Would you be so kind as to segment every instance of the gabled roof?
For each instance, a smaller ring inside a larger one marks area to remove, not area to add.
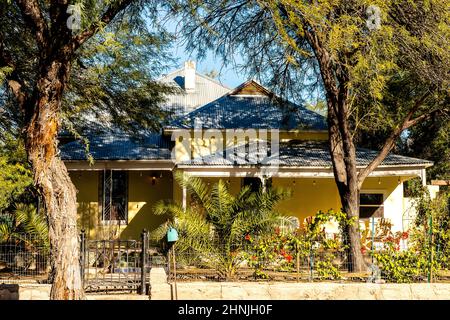
[[[105,134],[88,136],[90,142],[89,150],[95,161],[134,160],[171,160],[171,141],[160,134],[137,134],[132,136],[122,133]],[[281,167],[306,167],[331,168],[332,164],[328,146],[328,142],[312,141],[294,141],[279,144],[279,153],[270,157],[266,165],[277,165]],[[229,158],[224,157],[230,150],[225,150],[220,154],[214,154],[178,163],[179,166],[186,167],[206,166],[210,167],[219,166],[238,166],[246,162],[241,158],[247,156],[247,162],[253,160],[252,164],[257,164],[256,157],[261,148],[258,151],[256,142],[252,142],[249,146],[242,145],[237,147],[235,152],[231,152]],[[433,165],[431,161],[393,154],[389,154],[380,166],[394,167],[399,166],[414,166],[427,167]],[[60,145],[62,161],[86,161],[86,156],[83,145],[78,141],[74,141]],[[358,147],[356,152],[357,166],[366,166],[379,152]],[[267,148],[271,142],[267,142]],[[267,150],[262,149],[263,153]]]
[[[284,101],[278,98],[272,93],[254,80],[250,80],[235,89],[229,93],[173,121],[165,128],[166,130],[181,129],[193,129],[197,122],[201,124],[204,129],[271,129],[290,130],[297,129],[318,131],[316,130],[326,130],[327,126],[325,117],[315,112],[287,101]]]
[[[185,90],[184,86],[185,82],[185,68],[181,68],[166,75],[160,78],[158,81],[169,84],[178,89],[179,93],[166,96],[167,101],[163,103],[163,108],[173,111],[177,115],[185,114],[218,98],[229,92],[230,89],[218,81],[209,77],[196,72],[195,75],[195,90],[191,92]]]
[[[160,134],[154,133],[143,133],[131,135],[117,132],[115,133],[106,133],[98,135],[92,134],[87,136],[89,143],[89,151],[95,161],[116,160],[171,160],[171,150],[170,141]],[[61,157],[63,161],[81,161],[86,160],[86,155],[83,144],[77,140],[60,145]]]
[[[266,160],[266,165],[277,165],[281,167],[307,167],[328,168],[332,167],[331,157],[328,142],[314,141],[293,141],[279,144],[279,153],[273,155]],[[251,163],[256,165],[258,162],[256,159],[257,152],[261,153],[261,146],[257,150],[257,143],[253,142],[247,146],[243,145],[237,147],[234,152],[227,150],[220,154],[214,154],[197,158],[179,163],[180,166],[235,166],[238,164]],[[389,154],[379,167],[388,166],[419,166],[426,167],[431,166],[433,162],[426,160],[392,154]],[[367,166],[370,162],[379,152],[361,148],[357,148],[356,153],[357,167]],[[230,155],[228,160],[225,155],[229,152]],[[270,148],[270,142],[268,142],[266,147]],[[262,153],[267,154],[263,148]],[[247,156],[247,159],[241,159]]]

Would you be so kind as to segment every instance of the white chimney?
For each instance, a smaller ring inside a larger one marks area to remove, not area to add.
[[[195,91],[196,70],[196,65],[195,61],[194,61],[189,60],[185,62],[184,67],[185,75],[184,84],[186,92],[191,92]]]

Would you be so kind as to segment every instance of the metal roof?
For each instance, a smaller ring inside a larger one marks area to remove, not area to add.
[[[167,100],[162,104],[162,108],[172,111],[177,116],[183,115],[194,110],[199,107],[217,99],[230,91],[230,89],[216,80],[206,76],[196,73],[195,82],[196,89],[192,92],[188,92],[184,89],[185,73],[185,68],[181,68],[166,75],[158,80],[164,83],[169,84],[179,89],[179,94],[173,94],[166,96]]]
[[[284,105],[277,104],[276,100],[268,96],[262,95],[239,95],[227,94],[191,112],[184,117],[180,117],[171,122],[165,129],[193,129],[196,125],[201,124],[203,128],[208,129],[271,129],[290,130],[294,129],[313,130],[326,130],[327,124],[325,117],[304,107],[288,102],[284,102]]]
[[[270,142],[266,143],[259,141],[259,149],[257,148],[258,144],[256,142],[245,145],[237,146],[234,150],[230,149],[225,150],[220,154],[215,154],[197,158],[179,163],[179,165],[186,166],[220,166],[257,165],[276,165],[282,167],[317,167],[328,168],[332,167],[331,158],[327,142],[313,141],[295,141],[279,144],[279,152],[277,153],[272,149],[273,154],[262,161],[263,157],[268,154],[267,151],[270,147]],[[431,166],[433,162],[426,160],[392,154],[389,154],[382,163],[381,166],[401,166],[416,165]],[[379,152],[367,149],[358,148],[356,154],[357,166],[367,166]],[[260,156],[259,160],[256,156]]]
[[[157,133],[142,133],[130,135],[123,133],[107,133],[109,134],[91,135],[87,136],[89,143],[89,152],[95,160],[171,160],[171,140]],[[84,146],[81,142],[77,140],[60,145],[61,157],[63,161],[82,161],[87,159]]]

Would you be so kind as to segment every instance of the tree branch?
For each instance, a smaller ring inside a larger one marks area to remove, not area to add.
[[[9,52],[5,47],[1,37],[0,39],[0,67],[8,67],[12,69],[12,70],[6,77],[7,82],[9,87],[17,100],[18,103],[21,110],[24,111],[25,107],[25,103],[27,98],[27,96],[23,89],[24,85],[20,79],[17,73],[15,64]]]
[[[394,146],[396,141],[403,131],[430,116],[432,112],[427,113],[420,116],[416,118],[411,120],[413,115],[428,97],[432,93],[428,90],[413,106],[405,117],[400,126],[397,127],[386,140],[382,148],[378,154],[358,175],[358,186],[360,189],[365,179],[378,165],[380,165],[392,149]]]
[[[17,5],[20,9],[25,21],[28,26],[33,32],[35,36],[38,46],[41,51],[41,55],[46,52],[49,35],[48,37],[48,27],[44,17],[42,14],[41,9],[37,0],[16,0]]]
[[[98,32],[101,27],[110,23],[114,19],[117,14],[127,8],[134,0],[118,0],[110,4],[108,8],[105,12],[99,22],[93,24],[86,30],[72,38],[68,46],[70,50],[75,51],[79,47],[86,41],[91,37]]]
[[[62,32],[62,28],[66,28],[66,24],[68,16],[67,12],[68,4],[68,0],[59,0],[55,1],[52,1],[49,9],[50,19],[51,21],[50,34],[52,38],[58,33]],[[69,29],[67,32],[71,32]]]

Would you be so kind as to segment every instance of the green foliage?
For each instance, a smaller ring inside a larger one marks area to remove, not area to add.
[[[193,198],[190,207],[184,210],[180,205],[164,201],[158,203],[155,207],[155,214],[168,214],[172,220],[171,224],[178,230],[180,239],[176,244],[177,254],[181,256],[185,253],[190,257],[195,258],[203,264],[216,269],[221,277],[229,279],[235,275],[236,270],[244,259],[242,252],[244,243],[244,236],[248,234],[264,234],[273,230],[274,226],[285,220],[274,208],[278,202],[289,196],[290,192],[279,189],[267,189],[266,191],[252,192],[249,187],[243,187],[237,195],[230,194],[228,185],[222,180],[210,187],[199,178],[188,177],[178,172],[175,176],[180,185],[185,186]],[[157,229],[151,237],[157,239],[163,239],[170,224],[164,224]]]
[[[253,237],[251,234],[247,235],[246,240],[251,244],[247,250],[246,257],[249,266],[254,268],[254,277],[264,279],[268,278],[266,270],[283,271],[295,271],[297,267],[297,262],[306,261],[315,271],[319,279],[340,279],[341,275],[339,271],[339,261],[338,256],[348,248],[339,237],[331,239],[327,238],[324,231],[324,224],[328,222],[334,221],[338,222],[342,230],[348,224],[353,223],[354,219],[348,219],[346,214],[330,210],[326,212],[320,211],[314,216],[307,220],[305,224],[298,229],[284,232],[278,228],[271,234],[260,237]]]
[[[422,250],[416,250],[410,249],[403,251],[398,250],[392,242],[384,247],[382,251],[373,253],[373,255],[377,262],[377,265],[380,269],[382,278],[392,282],[401,283],[405,283],[423,280],[426,278],[430,266],[427,251],[424,247]],[[433,270],[436,271],[437,266],[436,261],[433,265]]]
[[[17,206],[11,219],[4,219],[0,220],[0,242],[18,241],[30,246],[35,246],[45,250],[49,250],[48,226],[45,216],[37,211],[32,205],[18,204]]]
[[[439,114],[414,127],[409,131],[408,138],[403,141],[401,152],[406,155],[420,158],[429,159],[435,163],[432,167],[427,169],[427,179],[432,180],[437,179],[450,180],[450,115]],[[442,102],[448,104],[448,100],[446,101],[444,97]]]
[[[158,25],[146,26],[144,12],[139,18],[126,15],[123,21],[118,24],[111,25],[91,39],[81,48],[77,59],[74,64],[67,92],[64,99],[64,124],[69,128],[78,128],[89,127],[89,115],[93,115],[101,120],[102,130],[108,130],[113,125],[129,132],[134,132],[138,129],[158,130],[168,113],[158,107],[165,99],[165,95],[174,92],[173,88],[158,82],[154,79],[174,60],[167,52],[173,37]]]
[[[18,198],[19,198],[32,183],[32,180],[30,172],[28,168],[19,163],[13,164],[8,162],[4,156],[0,156],[0,213],[7,208]]]
[[[28,201],[33,198],[30,194],[32,183],[32,177],[28,162],[27,162],[23,140],[19,138],[15,138],[13,133],[2,131],[0,127],[0,214],[19,202],[24,201]]]
[[[417,212],[415,226],[406,234],[399,234],[395,236],[391,236],[384,239],[383,248],[379,251],[375,251],[373,254],[382,273],[382,277],[393,282],[405,282],[422,281],[434,275],[439,275],[440,271],[450,267],[450,233],[449,194],[446,192],[439,194],[435,199],[431,200],[427,191],[423,188],[422,192],[416,193],[416,202],[415,207]],[[407,239],[409,235],[407,250],[401,251],[399,247],[400,238]]]
[[[173,92],[173,89],[154,80],[174,62],[168,51],[173,39],[160,23],[161,19],[160,12],[165,3],[152,1],[132,1],[107,25],[102,25],[99,20],[109,6],[115,7],[123,1],[96,1],[84,0],[75,2],[81,11],[81,33],[90,27],[99,26],[99,30],[77,50],[76,55],[69,63],[71,70],[68,83],[65,87],[58,124],[77,138],[88,144],[83,137],[88,131],[109,130],[118,127],[123,130],[134,132],[141,129],[158,130],[168,114],[159,108],[167,93]],[[36,43],[34,33],[24,20],[18,5],[14,2],[0,1],[0,45],[0,130],[16,132],[16,128],[23,128],[26,121],[10,88],[7,77],[21,80],[23,92],[31,96],[39,76],[41,52]],[[51,20],[53,15],[64,9],[65,4],[38,2],[44,18],[55,46],[64,41],[68,31],[65,22]],[[3,50],[10,56],[7,60],[3,59]],[[50,12],[50,6],[57,7],[56,12]]]

